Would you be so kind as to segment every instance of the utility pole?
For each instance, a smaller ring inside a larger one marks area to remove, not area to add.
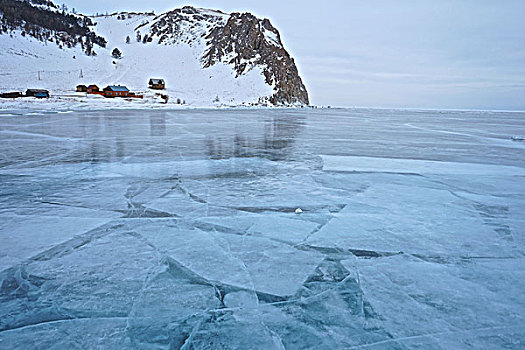
[[[81,68],[79,78],[83,78],[84,76],[83,77],[83,72]]]
[[[41,80],[40,71],[38,71],[38,80],[40,81]]]

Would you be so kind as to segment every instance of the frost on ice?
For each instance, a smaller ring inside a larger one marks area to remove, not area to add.
[[[525,238],[525,144],[511,141],[512,135],[525,133],[524,113],[503,113],[343,110],[120,111],[55,113],[12,110],[0,112],[0,271],[0,349],[54,348],[257,349],[472,349],[521,348],[525,342],[524,254]]]

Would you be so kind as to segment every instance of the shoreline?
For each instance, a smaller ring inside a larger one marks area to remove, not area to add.
[[[275,109],[284,110],[288,109],[293,110],[302,109],[341,110],[372,111],[423,112],[464,113],[508,113],[525,114],[525,110],[502,110],[480,109],[450,109],[428,108],[397,107],[335,106],[301,105],[271,105],[229,104],[205,104],[201,105],[193,104],[179,104],[175,102],[162,103],[153,96],[147,96],[143,99],[121,98],[114,98],[79,96],[67,95],[69,96],[55,96],[45,99],[41,99],[32,97],[8,98],[0,98],[0,116],[2,116],[2,112],[17,111],[24,110],[42,112],[54,112],[59,113],[81,111],[130,110],[218,110],[225,109],[248,110],[271,110]]]

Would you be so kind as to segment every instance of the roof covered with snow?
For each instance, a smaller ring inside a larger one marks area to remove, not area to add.
[[[123,92],[129,92],[129,90],[126,86],[122,86],[118,85],[120,86],[109,86],[104,89],[106,91]]]

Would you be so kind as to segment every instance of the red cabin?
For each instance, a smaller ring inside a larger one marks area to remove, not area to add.
[[[103,90],[104,92],[104,96],[109,98],[118,97],[129,97],[130,92],[128,88],[126,86],[122,86],[118,85],[119,86],[108,86]]]
[[[100,93],[100,90],[98,86],[96,85],[89,85],[87,88],[87,93],[90,94],[96,94]]]

